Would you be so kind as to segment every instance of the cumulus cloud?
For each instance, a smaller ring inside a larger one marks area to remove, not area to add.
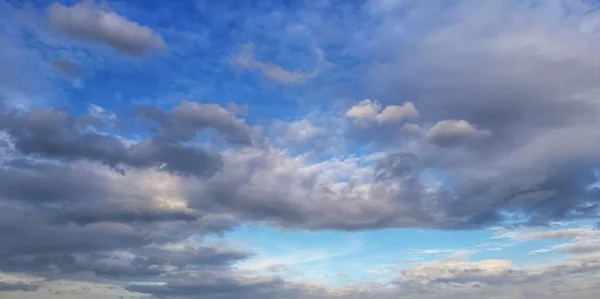
[[[476,1],[461,1],[449,9],[432,3],[418,5],[411,1],[400,1],[385,10],[368,11],[379,23],[367,29],[376,42],[358,45],[354,49],[367,56],[368,70],[360,78],[368,81],[367,92],[384,105],[398,104],[398,94],[415,93],[414,102],[425,122],[441,121],[429,130],[432,143],[443,148],[430,147],[391,131],[370,131],[359,136],[361,141],[376,141],[380,149],[398,148],[416,153],[427,168],[441,172],[452,181],[452,196],[459,199],[449,208],[457,212],[478,210],[468,222],[479,225],[483,222],[492,223],[503,217],[501,210],[511,210],[522,216],[522,221],[532,224],[544,224],[570,217],[598,217],[598,189],[589,187],[598,181],[594,174],[600,160],[597,150],[599,137],[597,130],[599,105],[595,99],[598,92],[594,53],[600,44],[588,40],[596,40],[597,14],[587,14],[587,4],[569,4],[574,19],[564,17],[562,1],[549,1],[531,7],[530,2],[514,5],[501,0],[484,5]],[[474,141],[492,133],[491,137],[470,147],[448,147]],[[415,34],[399,34],[392,28],[409,28],[419,28]],[[529,21],[512,23],[507,28],[502,16]],[[409,11],[410,18],[397,18],[402,11]],[[438,22],[424,16],[439,15]]]
[[[405,102],[401,105],[391,105],[387,106],[382,110],[381,104],[375,101],[369,99],[365,99],[349,109],[346,113],[346,117],[353,119],[355,122],[363,124],[381,124],[379,125],[398,123],[405,121],[419,119],[419,114],[414,105],[410,102]]]
[[[491,135],[491,132],[486,130],[480,130],[466,121],[464,120],[443,120],[434,125],[426,134],[426,137],[434,144],[445,147],[454,146],[472,139],[487,137]]]
[[[164,40],[158,34],[148,27],[140,25],[127,19],[111,10],[105,5],[96,4],[91,0],[85,0],[72,6],[65,6],[59,3],[55,3],[50,6],[47,11],[48,19],[52,28],[58,32],[79,40],[104,44],[109,46],[124,54],[134,56],[142,56],[154,50],[160,50],[166,47]]]
[[[184,145],[183,142],[193,139],[198,132],[211,128],[215,130],[231,142],[247,144],[252,143],[251,130],[243,121],[238,119],[225,109],[215,105],[203,105],[190,102],[183,102],[169,113],[147,106],[136,108],[135,113],[139,118],[153,122],[160,127],[159,132],[153,136],[131,145],[114,136],[82,130],[82,125],[88,125],[90,121],[96,120],[101,123],[107,120],[115,120],[114,114],[92,106],[89,114],[78,117],[74,117],[63,112],[49,109],[40,109],[27,112],[7,109],[2,110],[3,119],[0,123],[0,128],[7,131],[17,149],[24,154],[39,155],[70,160],[75,159],[83,159],[100,162],[118,169],[122,165],[137,167],[159,167],[167,171],[197,175],[209,174],[218,170],[221,162],[218,153],[212,153],[203,148]]]
[[[510,223],[538,226],[567,219],[597,219],[599,196],[595,171],[600,162],[598,120],[597,17],[586,4],[570,5],[569,18],[564,15],[561,1],[510,2],[464,0],[449,5],[422,1],[382,1],[357,8],[360,14],[328,28],[328,22],[316,22],[315,40],[335,37],[344,41],[344,53],[360,61],[360,71],[343,69],[343,73],[359,77],[351,83],[379,101],[365,100],[339,115],[369,126],[361,136],[375,152],[317,159],[291,153],[295,148],[278,148],[239,116],[240,108],[183,101],[170,109],[136,105],[132,116],[122,116],[93,105],[84,116],[50,108],[23,110],[0,107],[0,152],[0,252],[0,271],[26,274],[47,279],[63,278],[108,282],[140,294],[193,298],[198,295],[218,299],[243,296],[250,298],[397,298],[400,292],[410,298],[448,298],[531,298],[531,293],[546,298],[597,298],[598,244],[595,232],[576,230],[537,232],[521,237],[527,241],[570,238],[570,242],[543,249],[567,252],[567,259],[548,266],[520,268],[506,260],[448,260],[397,269],[403,275],[392,285],[364,283],[333,291],[239,271],[233,265],[252,256],[252,252],[220,245],[194,244],[207,235],[223,233],[242,223],[259,223],[282,229],[351,231],[399,227],[449,229],[477,229]],[[47,12],[55,29],[74,38],[107,44],[126,54],[139,56],[165,45],[155,33],[89,1],[69,7],[54,3]],[[233,65],[285,83],[305,82],[313,73],[292,71],[257,60],[251,47],[229,58]],[[315,128],[302,121],[285,125],[286,137],[310,141]],[[127,131],[116,133],[103,125],[116,120],[127,124]],[[2,86],[17,85],[9,73],[3,72]],[[491,137],[473,146],[458,146],[486,136]],[[415,103],[398,101],[398,95],[409,94]],[[318,9],[308,14],[317,21]],[[353,36],[339,36],[343,28]],[[416,28],[412,34],[398,28]]]

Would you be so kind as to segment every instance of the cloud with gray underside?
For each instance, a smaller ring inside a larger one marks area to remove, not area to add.
[[[109,8],[107,4],[97,4],[91,0],[85,0],[71,6],[66,6],[57,2],[49,6],[47,10],[47,17],[51,28],[57,32],[77,40],[107,45],[115,49],[122,54],[138,57],[156,51],[166,48],[165,42],[159,34],[155,32],[150,28],[127,19]]]

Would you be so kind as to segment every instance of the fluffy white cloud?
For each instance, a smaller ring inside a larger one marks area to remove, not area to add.
[[[403,105],[393,105],[387,106],[382,110],[381,104],[375,101],[368,99],[366,99],[351,107],[346,113],[346,116],[361,124],[377,124],[381,125],[399,123],[405,121],[414,120],[419,118],[419,114],[414,105],[410,102],[404,102]]]
[[[473,139],[478,138],[487,137],[491,135],[491,131],[477,129],[476,127],[464,120],[444,120],[437,123],[426,133],[426,137],[434,144],[445,147],[455,146]]]

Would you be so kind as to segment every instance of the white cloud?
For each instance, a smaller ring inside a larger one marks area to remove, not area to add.
[[[419,118],[419,113],[411,102],[405,102],[402,106],[396,105],[391,105],[386,107],[382,112],[377,115],[377,122],[381,124],[392,123],[397,123],[402,121],[411,120]]]
[[[357,123],[369,125],[375,123],[381,125],[399,123],[405,121],[419,119],[419,114],[417,110],[411,102],[406,102],[402,105],[389,105],[382,110],[381,104],[375,101],[368,99],[366,99],[351,107],[346,113],[346,117],[353,119]]]
[[[89,104],[88,111],[88,113],[92,116],[104,121],[116,121],[117,117],[115,113],[109,110],[107,110],[99,106],[93,104]]]
[[[556,230],[552,230],[533,232],[524,234],[516,237],[517,239],[525,241],[545,240],[552,239],[572,239],[578,237],[587,237],[600,234],[600,232],[590,227],[584,228],[573,228]]]
[[[432,143],[443,147],[454,146],[475,138],[487,137],[491,135],[491,132],[487,130],[481,130],[464,120],[443,120],[434,125],[427,133],[426,136]]]
[[[570,228],[550,230],[533,231],[523,230],[501,230],[496,233],[496,238],[508,238],[520,242],[528,242],[544,240],[554,240],[567,239],[570,241],[530,251],[529,254],[539,254],[554,251],[559,251],[565,253],[577,255],[592,255],[600,252],[600,231],[590,226],[584,226],[577,228]]]
[[[513,266],[511,262],[507,260],[484,260],[482,261],[440,261],[424,263],[415,267],[406,269],[402,271],[403,279],[414,280],[418,280],[427,283],[433,281],[451,281],[464,282],[496,279],[505,277],[511,273]]]
[[[273,123],[271,128],[274,134],[276,134],[276,138],[281,139],[286,142],[294,144],[301,144],[313,138],[323,131],[322,129],[317,127],[311,123],[311,121],[307,119],[303,119],[296,121],[290,122],[276,121]]]

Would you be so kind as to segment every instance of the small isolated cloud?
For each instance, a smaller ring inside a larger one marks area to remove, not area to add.
[[[323,52],[319,50],[317,51],[318,65],[317,69],[311,72],[293,71],[285,69],[275,64],[260,61],[255,58],[255,51],[254,44],[250,43],[244,46],[240,52],[229,57],[228,62],[237,70],[247,70],[251,72],[258,72],[267,78],[282,84],[296,84],[304,82],[316,76],[321,70],[321,66],[325,64]]]
[[[88,114],[100,120],[105,121],[116,121],[117,117],[115,113],[109,110],[107,110],[99,106],[93,104],[89,104],[88,110]]]
[[[419,118],[419,114],[412,102],[406,102],[402,105],[391,105],[386,107],[382,110],[381,104],[374,100],[366,99],[351,107],[346,113],[346,117],[353,119],[357,123],[369,125],[373,124],[377,124],[381,125],[386,124],[399,123],[404,121],[417,119]]]
[[[426,135],[430,142],[442,147],[452,147],[476,138],[480,138],[490,136],[491,132],[487,130],[481,130],[464,120],[444,120],[439,122],[428,131]]]
[[[61,74],[70,77],[78,77],[81,73],[81,67],[77,64],[67,60],[61,59],[53,61],[52,65],[55,70],[56,71]]]
[[[114,48],[121,53],[132,56],[142,56],[153,50],[160,50],[166,47],[164,40],[156,33],[148,27],[142,26],[119,15],[113,11],[106,5],[99,5],[90,0],[85,0],[72,6],[65,6],[59,3],[54,3],[48,8],[47,13],[51,27],[58,32],[79,40],[104,44]]]
[[[275,273],[284,271],[288,270],[288,267],[286,265],[280,264],[273,264],[275,265],[268,266],[266,269],[267,271]]]

